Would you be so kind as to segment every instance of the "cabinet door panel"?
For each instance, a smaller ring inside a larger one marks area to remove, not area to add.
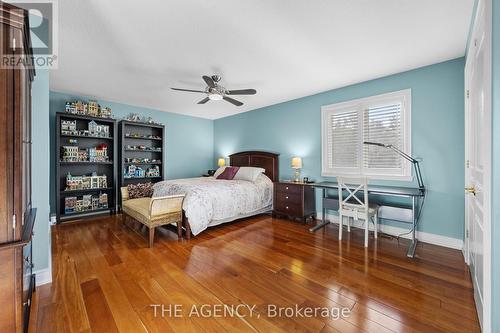
[[[14,231],[15,239],[20,239],[22,234],[22,225],[24,222],[24,216],[27,209],[27,202],[24,194],[24,190],[26,186],[26,180],[24,176],[27,172],[24,162],[25,149],[24,148],[25,135],[24,135],[26,112],[26,88],[28,79],[26,68],[20,63],[14,70],[14,131],[13,135],[14,145],[14,152],[13,156],[14,162],[14,212],[17,222]],[[20,42],[15,44],[20,48],[24,45],[23,40],[23,33],[21,29],[11,28],[11,35]],[[24,51],[20,49],[16,49],[16,53],[22,54]]]
[[[14,143],[12,139],[14,135],[14,69],[0,69],[0,92],[2,103],[0,103],[0,243],[14,240],[14,232],[12,222],[12,217],[14,214],[14,199],[13,195],[14,191],[14,161],[12,157],[14,153]],[[2,54],[9,54],[9,49],[8,42],[10,39],[11,28],[3,23],[1,28],[2,38]]]

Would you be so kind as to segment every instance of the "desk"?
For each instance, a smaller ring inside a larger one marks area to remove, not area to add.
[[[382,204],[379,209],[378,217],[405,223],[412,224],[411,239],[412,240],[408,248],[407,256],[413,259],[418,239],[415,236],[419,216],[422,206],[418,207],[418,202],[425,197],[425,191],[418,188],[391,186],[368,185],[368,193],[374,195],[409,198],[411,201],[411,208],[396,206],[392,206],[389,204]],[[327,196],[327,190],[338,190],[338,183],[334,182],[322,182],[318,183],[306,184],[315,188],[322,189],[323,198],[322,203],[322,222],[318,225],[308,230],[314,232],[331,223],[325,219],[327,210],[338,210],[338,199]]]

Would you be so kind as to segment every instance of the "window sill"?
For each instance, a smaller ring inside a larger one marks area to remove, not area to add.
[[[361,178],[367,178],[368,180],[375,181],[394,181],[413,182],[413,176],[402,176],[380,175],[368,175],[352,174],[346,173],[340,174],[342,173],[328,172],[322,172],[321,175],[323,177],[333,177],[337,178],[338,177]]]

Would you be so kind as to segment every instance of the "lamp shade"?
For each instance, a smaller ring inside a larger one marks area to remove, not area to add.
[[[225,166],[225,158],[219,158],[218,161],[218,166],[221,167]]]
[[[302,168],[302,161],[301,157],[293,157],[291,163],[291,167],[295,169],[298,169]]]

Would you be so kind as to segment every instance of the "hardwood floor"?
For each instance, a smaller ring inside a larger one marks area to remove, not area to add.
[[[332,225],[312,235],[305,224],[261,216],[209,229],[188,241],[178,241],[174,230],[160,230],[153,249],[147,248],[146,230],[133,230],[122,223],[120,215],[91,221],[57,226],[52,230],[53,284],[39,287],[34,295],[30,327],[31,332],[293,332],[479,332],[469,274],[460,251],[419,243],[415,260],[405,257],[407,242],[384,237],[375,242],[371,234],[369,249],[363,248],[363,231],[355,229],[340,244],[337,240],[337,227]],[[284,312],[281,317],[274,316],[273,306],[283,307],[348,309],[347,315],[337,318],[331,314],[310,318],[298,316],[288,318]],[[240,308],[239,313],[247,316],[212,316],[203,319],[202,309],[214,310],[218,307],[201,308],[203,304],[236,306],[242,304],[256,307],[252,311]],[[174,308],[169,314],[161,311],[160,303],[166,311],[169,305],[178,303],[183,316],[174,318]],[[187,317],[194,307],[198,316]]]

